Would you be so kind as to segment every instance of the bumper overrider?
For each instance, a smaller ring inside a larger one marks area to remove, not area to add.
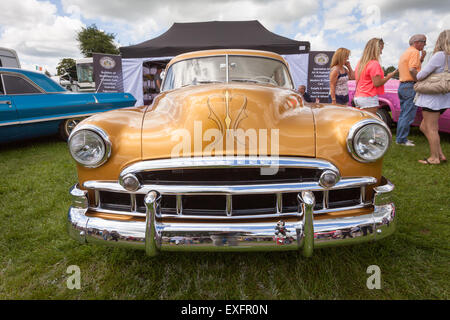
[[[321,219],[314,215],[314,194],[307,190],[299,191],[298,196],[300,218],[296,221],[285,221],[281,227],[279,222],[237,221],[164,221],[159,214],[159,203],[161,196],[157,190],[148,191],[144,199],[146,209],[145,220],[115,220],[107,218],[93,217],[88,214],[89,209],[87,191],[74,184],[70,191],[73,201],[68,213],[68,231],[71,237],[82,243],[104,244],[145,250],[148,255],[154,256],[161,251],[266,251],[301,250],[305,256],[311,256],[314,249],[329,246],[354,244],[382,239],[392,234],[395,229],[395,207],[390,198],[394,185],[383,177],[380,185],[374,188],[373,210],[351,216]]]

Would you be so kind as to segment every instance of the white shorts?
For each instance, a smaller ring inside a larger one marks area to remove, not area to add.
[[[355,97],[354,99],[355,105],[356,107],[361,109],[377,107],[379,106],[379,100],[377,95],[376,95],[372,97]]]

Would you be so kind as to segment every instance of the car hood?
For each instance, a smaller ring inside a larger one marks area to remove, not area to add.
[[[157,97],[153,105],[148,108],[143,120],[142,135],[142,159],[150,159],[187,156],[233,155],[237,154],[266,155],[287,155],[315,157],[315,135],[313,114],[309,106],[303,106],[300,96],[294,91],[268,85],[232,83],[234,84],[218,84],[191,86],[164,93]]]

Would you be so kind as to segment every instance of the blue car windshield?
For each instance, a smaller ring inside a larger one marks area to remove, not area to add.
[[[30,78],[34,83],[43,89],[47,92],[65,92],[66,90],[54,81],[45,75],[44,74],[32,73],[27,73],[26,76]]]

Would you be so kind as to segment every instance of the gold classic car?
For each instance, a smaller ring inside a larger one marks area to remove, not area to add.
[[[382,174],[382,159],[390,144],[391,136],[389,128],[376,116],[351,107],[304,103],[301,96],[295,91],[287,63],[280,55],[271,52],[244,50],[210,50],[183,54],[173,58],[166,68],[160,95],[156,97],[152,105],[126,108],[95,115],[81,122],[70,135],[68,142],[71,155],[77,163],[78,181],[70,190],[73,200],[68,215],[69,235],[83,243],[95,243],[143,249],[151,257],[161,251],[210,251],[301,250],[305,256],[310,256],[315,248],[377,240],[392,234],[395,228],[395,208],[389,197],[394,186]]]

